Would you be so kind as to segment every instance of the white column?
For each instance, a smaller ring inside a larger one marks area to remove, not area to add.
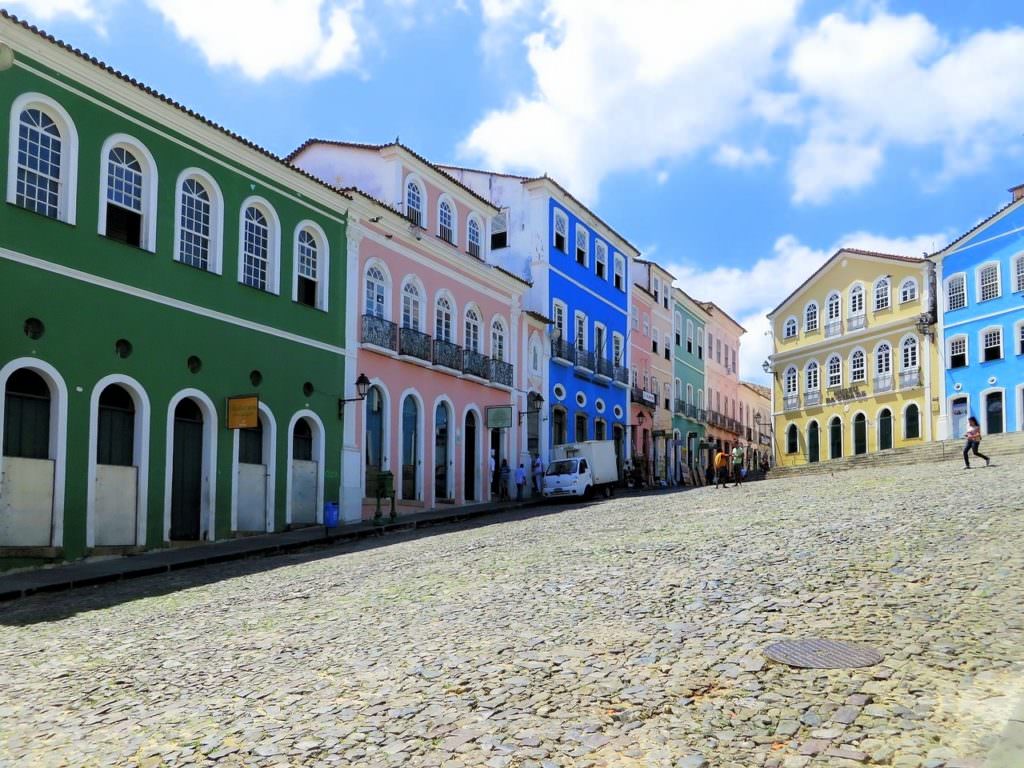
[[[341,484],[340,515],[342,523],[358,523],[361,519],[364,482],[358,427],[361,423],[360,402],[345,404],[343,423],[343,442],[341,458]],[[346,332],[344,380],[342,390],[344,398],[356,397],[355,381],[358,375],[358,301],[360,281],[359,245],[363,235],[354,220],[350,218],[347,239],[347,277],[345,322]]]

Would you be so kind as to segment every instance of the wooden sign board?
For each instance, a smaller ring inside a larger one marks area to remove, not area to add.
[[[489,406],[485,408],[486,428],[491,429],[511,428],[512,424],[512,405],[508,406]]]
[[[227,429],[242,429],[255,428],[259,426],[259,395],[247,395],[243,396],[227,397]]]

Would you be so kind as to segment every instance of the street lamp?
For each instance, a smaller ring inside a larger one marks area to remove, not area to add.
[[[529,409],[519,412],[518,417],[518,424],[521,425],[524,416],[540,413],[543,407],[544,399],[542,395],[536,392],[533,397],[533,402],[537,408],[533,409]],[[528,406],[530,399],[528,395]]]
[[[370,384],[370,380],[365,374],[361,372],[356,381],[357,397],[351,398],[338,398],[338,415],[339,419],[343,418],[345,404],[351,402],[356,402],[365,400]]]
[[[767,374],[771,372],[771,362],[767,359],[763,361],[762,366],[763,371]]]

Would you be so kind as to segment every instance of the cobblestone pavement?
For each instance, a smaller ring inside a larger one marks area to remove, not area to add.
[[[860,472],[614,500],[552,514],[423,536],[392,536],[377,543],[242,563],[20,601],[0,609],[0,765],[443,766],[477,768],[580,766],[727,767],[827,765],[980,766],[1024,693],[1024,531],[1019,466],[954,472],[929,465],[871,474]],[[868,644],[885,655],[879,666],[845,670],[798,670],[770,662],[761,654],[766,645],[785,637],[824,637]]]

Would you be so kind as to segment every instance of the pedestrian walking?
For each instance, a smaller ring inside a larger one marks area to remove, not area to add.
[[[715,487],[727,487],[728,473],[728,458],[724,451],[718,450],[715,455],[714,460],[715,482]]]
[[[990,465],[990,458],[984,454],[979,452],[979,448],[982,437],[979,423],[975,417],[970,417],[968,421],[968,428],[966,434],[966,443],[963,452],[963,456],[965,465],[965,469],[970,469],[969,452],[973,450],[974,455],[984,459],[986,463],[986,467]]]
[[[532,470],[535,490],[537,494],[543,494],[543,484],[544,466],[539,454],[533,459]]]
[[[495,471],[496,470],[495,459],[495,453],[493,449],[491,449],[488,462],[488,468],[489,472],[488,479],[490,485],[491,495],[492,499],[496,495],[498,495],[498,476]]]
[[[734,487],[738,486],[741,481],[741,470],[743,469],[744,453],[743,449],[738,443],[732,450],[732,468],[734,484]]]
[[[517,489],[517,501],[523,501],[523,495],[527,477],[525,468],[523,463],[520,463],[515,472],[515,481]]]
[[[506,501],[510,500],[509,489],[509,483],[511,475],[511,471],[508,465],[507,459],[502,459],[499,482],[499,501]]]

